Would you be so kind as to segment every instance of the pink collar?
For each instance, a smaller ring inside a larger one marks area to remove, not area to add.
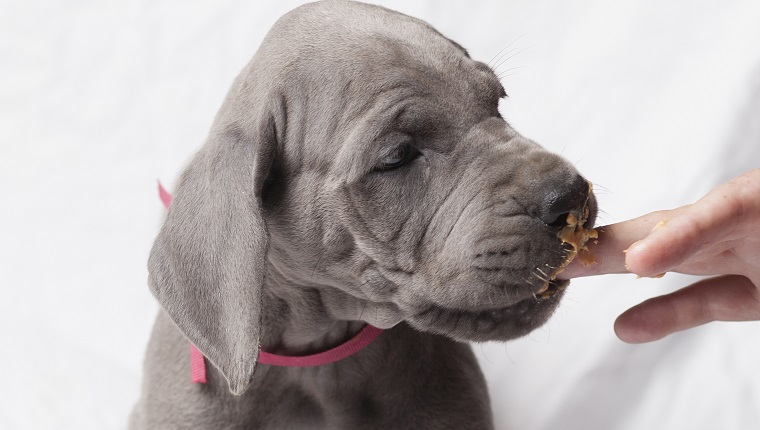
[[[329,364],[342,360],[355,354],[370,344],[381,334],[383,330],[367,324],[355,337],[336,347],[320,353],[304,356],[285,356],[259,351],[258,363],[276,366],[293,367],[311,367]],[[206,383],[206,375],[205,356],[191,343],[191,379],[193,383]],[[168,209],[172,201],[172,197],[159,182],[159,195],[164,205]]]
[[[259,352],[258,363],[261,364],[285,367],[314,367],[338,362],[355,354],[373,342],[383,331],[383,330],[368,324],[354,337],[348,341],[332,349],[316,354],[304,356],[285,356],[273,354],[263,351]],[[195,346],[191,344],[191,381],[194,383],[206,383],[206,373],[205,358],[202,354]]]

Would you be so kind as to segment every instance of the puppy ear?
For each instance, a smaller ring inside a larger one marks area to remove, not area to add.
[[[258,355],[261,328],[262,288],[265,280],[266,260],[269,238],[261,207],[262,188],[274,158],[275,139],[274,120],[266,120],[247,129],[232,125],[216,126],[204,146],[181,176],[165,222],[153,245],[149,260],[149,287],[159,303],[185,336],[218,368],[228,381],[230,391],[237,396],[243,394],[252,380]]]

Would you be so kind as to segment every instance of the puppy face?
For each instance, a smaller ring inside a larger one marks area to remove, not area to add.
[[[296,20],[300,29],[314,24],[313,37],[287,63],[287,85],[279,88],[288,115],[279,131],[279,151],[265,188],[263,204],[271,237],[269,256],[271,277],[287,288],[319,288],[326,311],[336,318],[364,320],[381,328],[405,321],[423,331],[439,333],[460,340],[503,340],[521,336],[542,325],[558,305],[565,285],[550,279],[568,256],[571,247],[557,237],[570,213],[592,227],[597,206],[588,184],[569,163],[515,132],[499,115],[498,100],[506,94],[491,68],[470,58],[464,50],[423,22],[379,8],[362,5],[370,13],[379,15],[378,24],[354,28],[334,20],[320,26],[305,16]],[[343,38],[338,48],[320,49],[322,39]]]

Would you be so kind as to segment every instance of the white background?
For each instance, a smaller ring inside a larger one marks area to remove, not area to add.
[[[278,17],[301,2],[209,1],[0,1],[0,429],[122,429],[139,393],[143,352],[157,307],[146,286],[148,251],[164,215],[155,187],[158,178],[171,190],[178,174],[201,144],[228,87]],[[690,203],[718,184],[760,164],[760,2],[636,1],[388,1],[379,3],[426,20],[468,49],[473,57],[495,65],[510,96],[500,107],[505,117],[522,134],[567,157],[594,182],[602,211],[600,223],[618,222],[647,212]],[[760,323],[715,323],[647,345],[631,346],[618,341],[611,330],[615,316],[641,300],[676,289],[692,279],[671,274],[660,280],[635,280],[631,275],[575,280],[558,314],[544,327],[518,342],[474,346],[487,375],[498,429],[760,429]]]

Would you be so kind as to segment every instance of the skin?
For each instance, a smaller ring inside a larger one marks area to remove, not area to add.
[[[754,169],[714,189],[695,203],[671,210],[653,212],[637,218],[600,228],[598,243],[588,245],[599,263],[586,267],[574,261],[561,276],[568,278],[630,272],[643,277],[655,277],[668,271],[696,275],[718,275],[685,287],[673,293],[650,299],[621,314],[615,322],[615,332],[621,340],[631,343],[642,343],[657,340],[676,332],[692,328],[713,321],[743,321],[760,320],[760,204],[760,169]]]

